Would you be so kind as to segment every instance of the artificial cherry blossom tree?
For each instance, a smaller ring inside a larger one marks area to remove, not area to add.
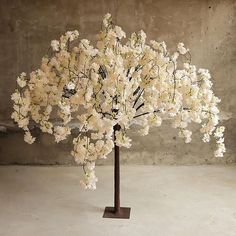
[[[56,40],[51,41],[52,55],[43,57],[41,67],[27,75],[23,72],[17,79],[18,87],[11,97],[14,102],[14,111],[11,116],[25,132],[24,140],[31,144],[36,140],[30,133],[29,124],[30,120],[38,124],[42,131],[54,135],[56,143],[66,139],[71,133],[71,121],[77,121],[79,133],[73,140],[73,149],[71,153],[74,157],[76,162],[82,165],[85,174],[81,184],[88,189],[95,189],[97,180],[95,173],[95,163],[97,159],[105,159],[114,147],[113,130],[116,126],[115,137],[116,146],[130,148],[131,140],[127,135],[127,131],[134,125],[140,135],[148,135],[150,127],[159,127],[165,119],[171,120],[173,128],[178,129],[179,136],[185,139],[186,144],[190,142],[192,133],[189,127],[190,122],[200,123],[199,129],[202,134],[203,142],[209,142],[211,135],[216,139],[216,146],[215,156],[222,157],[225,150],[223,134],[224,126],[218,126],[219,120],[219,110],[217,106],[221,100],[213,94],[210,72],[205,69],[197,69],[195,65],[191,64],[191,59],[189,51],[182,42],[178,44],[177,51],[172,53],[168,51],[165,42],[159,42],[151,40],[149,44],[146,43],[146,34],[142,30],[137,33],[132,33],[129,39],[125,42],[126,34],[119,26],[114,25],[110,14],[106,14],[103,20],[101,30],[95,47],[86,39],[79,40],[79,31],[69,31]],[[61,119],[61,124],[52,122],[55,117]]]

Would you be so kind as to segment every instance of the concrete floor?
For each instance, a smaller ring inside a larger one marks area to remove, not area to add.
[[[122,166],[122,194],[121,198],[122,206],[131,206],[131,220],[106,219],[102,218],[104,207],[113,204],[113,170],[111,166],[97,167],[97,174],[99,178],[98,189],[93,192],[81,190],[79,183],[82,172],[79,167],[46,167],[0,166],[0,236],[7,236],[92,236],[126,235],[135,236],[214,236],[236,236],[236,166]]]

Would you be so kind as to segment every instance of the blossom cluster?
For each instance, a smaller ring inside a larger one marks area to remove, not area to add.
[[[219,113],[218,104],[221,100],[213,94],[211,76],[207,69],[197,69],[195,65],[191,64],[191,55],[183,43],[179,43],[175,52],[169,52],[165,43],[151,40],[149,44],[146,43],[146,34],[142,30],[136,33],[132,33],[129,39],[125,43],[126,33],[118,26],[114,25],[110,14],[106,14],[103,20],[102,28],[95,47],[86,39],[79,40],[79,31],[69,31],[56,40],[51,41],[52,55],[43,57],[41,67],[27,75],[23,73],[16,79],[19,87],[11,96],[14,103],[12,117],[25,132],[24,140],[32,144],[35,140],[28,127],[30,119],[39,124],[41,131],[54,135],[56,143],[66,139],[71,133],[70,123],[76,121],[78,125],[78,136],[74,138],[72,154],[76,162],[82,165],[85,175],[82,185],[89,189],[95,189],[97,180],[95,173],[95,163],[97,159],[106,158],[114,147],[113,134],[113,128],[117,123],[121,128],[115,135],[115,144],[129,148],[132,140],[127,136],[127,131],[134,125],[140,135],[148,135],[150,127],[157,127],[161,125],[163,120],[170,120],[173,128],[177,129],[180,137],[184,138],[186,143],[191,142],[192,131],[188,125],[193,122],[200,124],[200,130],[204,142],[209,142],[212,135],[215,137],[217,146],[215,156],[221,157],[225,151],[223,134],[224,127],[219,127]],[[61,119],[61,125],[56,125],[51,121],[55,118]]]

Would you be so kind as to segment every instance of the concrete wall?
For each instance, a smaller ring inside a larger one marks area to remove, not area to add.
[[[235,77],[236,71],[236,24],[235,19],[236,1],[232,0],[111,0],[39,0],[35,1],[11,0],[0,0],[0,124],[9,124],[11,109],[10,95],[16,86],[15,81],[18,74],[23,71],[28,72],[38,67],[42,56],[47,52],[51,40],[57,38],[66,31],[72,29],[79,29],[81,36],[93,41],[100,27],[100,23],[103,15],[108,12],[112,13],[114,21],[128,33],[142,29],[146,32],[149,39],[165,40],[169,47],[173,48],[178,41],[184,41],[191,50],[193,63],[200,67],[209,68],[213,77],[215,93],[222,98],[221,108],[228,119],[223,122],[226,127],[226,145],[228,149],[224,159],[213,158],[214,143],[206,144],[202,143],[198,133],[194,132],[192,144],[185,144],[182,139],[178,139],[176,132],[166,122],[160,129],[153,129],[150,135],[145,137],[138,137],[132,130],[133,145],[131,149],[122,151],[122,163],[149,164],[188,164],[211,163],[224,163],[235,162],[236,146],[236,81]],[[23,142],[23,134],[14,129],[0,132],[0,163],[4,164],[8,163],[55,164],[72,164],[73,160],[69,153],[71,147],[70,140],[60,144],[54,144],[53,138],[48,135],[42,135],[36,130],[38,140],[34,145],[29,145]],[[112,159],[100,163],[111,163]]]

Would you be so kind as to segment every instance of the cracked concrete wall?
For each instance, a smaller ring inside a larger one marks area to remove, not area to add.
[[[126,31],[128,35],[132,32],[142,29],[147,33],[148,39],[164,40],[172,50],[179,41],[183,41],[191,50],[193,63],[200,67],[207,68],[212,72],[215,94],[222,98],[221,108],[228,119],[223,122],[226,127],[226,140],[227,152],[224,159],[213,158],[214,143],[204,144],[201,140],[196,127],[194,127],[193,141],[189,144],[185,144],[182,139],[178,139],[176,131],[169,127],[168,122],[163,123],[163,127],[152,129],[150,135],[143,137],[138,136],[132,131],[133,146],[128,150],[122,148],[122,163],[133,164],[191,164],[214,163],[226,163],[235,162],[236,146],[236,82],[235,78],[236,66],[236,23],[235,19],[236,5],[235,0],[128,0],[124,1],[118,0],[46,0],[27,1],[21,0],[0,0],[0,79],[0,124],[10,123],[11,105],[10,96],[16,85],[15,81],[18,74],[23,71],[28,72],[38,67],[42,57],[47,51],[51,40],[57,38],[67,30],[79,29],[81,38],[87,38],[94,42],[95,34],[99,31],[102,17],[107,12],[111,13],[115,23],[119,25]],[[40,134],[36,129],[35,133],[39,139],[31,146],[23,142],[23,134],[14,129],[8,130],[0,133],[0,164],[7,164],[11,163],[28,164],[74,164],[73,159],[70,155],[71,139],[60,144],[55,144],[52,136]],[[99,161],[99,164],[111,164],[112,157],[104,161]]]

